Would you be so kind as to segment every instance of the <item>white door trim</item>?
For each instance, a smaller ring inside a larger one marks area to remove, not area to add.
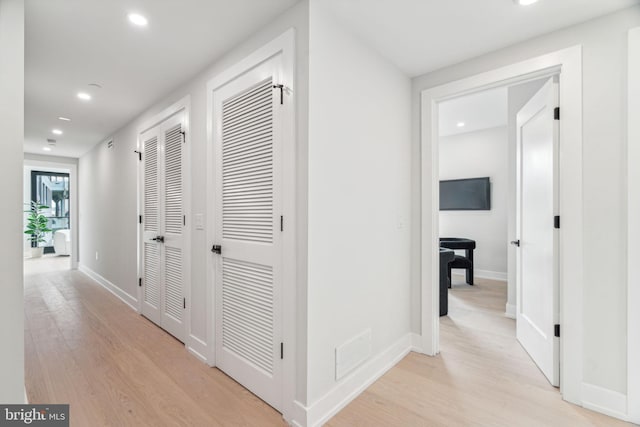
[[[137,130],[137,152],[143,152],[141,135],[148,130],[156,126],[177,113],[184,112],[185,152],[183,160],[183,170],[188,172],[183,174],[183,198],[184,214],[187,219],[183,237],[184,281],[185,285],[184,290],[187,304],[184,312],[185,320],[185,345],[191,352],[194,347],[199,348],[198,339],[191,334],[191,242],[192,218],[190,214],[191,210],[191,190],[192,186],[191,179],[191,145],[190,119],[191,97],[187,95],[142,123]],[[141,190],[144,178],[143,162],[138,162],[137,185],[137,196],[138,216],[143,214],[143,199]],[[143,275],[141,258],[142,254],[142,238],[143,228],[137,220],[138,233],[137,246],[137,272],[139,278]],[[138,285],[137,292],[137,310],[141,315],[143,301],[142,288]]]
[[[421,98],[421,254],[421,319],[422,349],[425,354],[436,355],[439,351],[439,244],[438,240],[439,218],[437,206],[439,202],[438,121],[438,103],[450,98],[491,88],[519,83],[554,74],[560,68],[560,105],[561,109],[560,134],[560,190],[563,195],[560,205],[563,220],[560,232],[562,241],[572,242],[560,250],[560,315],[562,331],[562,345],[560,357],[561,371],[561,391],[564,399],[581,405],[582,363],[582,286],[583,280],[582,221],[582,46],[575,46],[422,91]]]
[[[627,166],[628,180],[628,232],[627,236],[628,300],[628,352],[627,359],[628,389],[627,404],[629,421],[640,424],[640,366],[637,362],[640,358],[640,273],[637,269],[637,263],[640,258],[640,248],[636,245],[640,240],[640,171],[637,166],[640,162],[640,124],[637,119],[640,115],[640,27],[629,30],[628,39],[628,113],[627,117],[628,129],[628,162]]]
[[[238,76],[276,55],[282,54],[284,95],[282,163],[284,228],[283,245],[282,322],[282,334],[284,343],[282,413],[285,420],[292,420],[295,412],[296,378],[296,288],[295,283],[297,259],[296,254],[296,160],[297,152],[295,134],[296,125],[295,108],[295,29],[292,28],[265,45],[234,65],[212,78],[207,85],[207,205],[207,247],[203,249],[209,254],[207,258],[207,338],[208,346],[207,361],[209,365],[215,366],[215,329],[214,272],[215,264],[214,256],[209,251],[212,245],[217,241],[215,233],[214,203],[215,185],[213,137],[213,92]]]
[[[78,167],[77,163],[66,163],[62,162],[38,160],[26,158],[24,160],[24,166],[34,170],[57,172],[63,171],[69,173],[69,197],[70,207],[69,218],[71,225],[71,238],[72,242],[71,259],[71,270],[77,270],[79,266],[79,218],[78,211],[79,207],[78,202]]]

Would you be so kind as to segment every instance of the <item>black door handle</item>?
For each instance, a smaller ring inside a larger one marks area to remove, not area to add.
[[[211,250],[213,253],[220,254],[222,250],[220,245],[213,245],[212,249]]]
[[[164,243],[165,239],[164,236],[157,236],[157,237],[150,240],[156,241],[160,243]]]
[[[515,246],[520,247],[520,240],[518,239],[518,240],[512,241],[509,243]]]

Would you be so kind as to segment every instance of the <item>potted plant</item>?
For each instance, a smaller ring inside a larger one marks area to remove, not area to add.
[[[45,209],[49,209],[49,207],[36,202],[32,201],[29,210],[25,211],[29,213],[27,220],[27,226],[25,232],[23,233],[28,235],[32,246],[32,258],[42,257],[44,248],[39,246],[39,243],[45,242],[45,234],[52,231],[52,230],[48,228],[48,218],[41,212]]]

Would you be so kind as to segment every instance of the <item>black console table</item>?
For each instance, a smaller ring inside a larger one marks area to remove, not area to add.
[[[474,240],[462,238],[456,238],[444,237],[440,239],[440,247],[455,250],[464,250],[465,254],[464,256],[456,254],[454,259],[448,265],[448,271],[449,287],[451,287],[451,269],[466,269],[466,282],[470,285],[474,285],[474,269],[473,252],[476,247],[476,243]]]

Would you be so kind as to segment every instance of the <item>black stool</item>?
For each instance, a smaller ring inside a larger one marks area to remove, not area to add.
[[[447,275],[449,280],[449,289],[451,286],[451,269],[466,269],[466,282],[470,285],[474,285],[474,272],[473,251],[476,247],[476,243],[474,240],[461,238],[451,238],[445,237],[440,239],[440,247],[456,250],[464,250],[465,254],[464,256],[456,254],[453,260],[448,265],[448,271]]]

